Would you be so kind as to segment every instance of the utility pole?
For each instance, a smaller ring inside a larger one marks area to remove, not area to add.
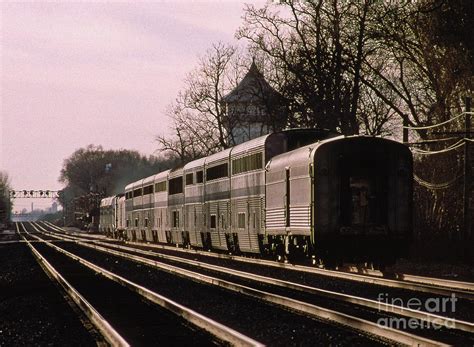
[[[403,121],[403,140],[402,140],[404,144],[407,144],[408,142],[409,137],[408,136],[408,121],[409,120],[405,119]]]
[[[470,158],[469,153],[471,122],[471,97],[466,97],[466,101],[465,105],[466,109],[465,124],[465,133],[464,160],[464,189],[463,196],[464,200],[463,215],[463,225],[464,227],[463,240],[466,241],[470,239],[472,235],[471,232],[471,212],[470,208],[471,190],[471,162]]]

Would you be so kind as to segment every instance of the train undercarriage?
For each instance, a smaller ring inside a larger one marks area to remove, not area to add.
[[[212,251],[237,255],[260,256],[282,262],[301,263],[310,263],[317,266],[327,268],[336,268],[348,263],[363,267],[368,267],[374,269],[383,270],[388,266],[393,265],[398,258],[406,254],[408,250],[404,245],[409,244],[404,240],[399,240],[388,238],[384,235],[367,235],[363,237],[359,235],[344,236],[338,235],[322,239],[313,244],[310,236],[296,235],[259,235],[260,254],[242,252],[239,247],[238,233],[226,233],[226,250],[212,248],[210,233],[200,233],[202,246],[191,245],[189,233],[183,231],[179,241],[174,239],[172,232],[166,232],[166,242],[159,242],[156,230],[151,232],[152,237],[147,237],[144,230],[134,230],[130,231],[118,230],[107,235],[120,240],[135,242],[142,242],[161,243],[188,248],[202,249]]]

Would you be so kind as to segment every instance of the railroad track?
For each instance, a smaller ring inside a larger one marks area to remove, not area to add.
[[[325,276],[333,278],[343,279],[358,282],[379,285],[392,288],[397,288],[426,293],[447,296],[454,294],[456,297],[474,301],[474,283],[468,282],[456,281],[405,274],[391,274],[394,278],[383,278],[381,273],[377,271],[373,271],[366,274],[323,269],[307,266],[297,265],[255,258],[250,258],[219,253],[212,253],[203,251],[156,244],[147,244],[135,242],[126,242],[128,244],[140,247],[146,247],[154,249],[167,250],[223,259],[227,259],[246,263],[262,265]],[[106,240],[105,236],[87,235],[76,233],[67,233],[75,236],[85,238],[97,240]],[[44,223],[49,227],[58,232],[66,233],[67,232],[51,223]]]
[[[20,224],[23,229],[24,233],[17,229],[20,236],[26,243],[38,261],[48,274],[58,282],[72,299],[86,315],[91,322],[110,344],[114,346],[128,346],[130,342],[137,345],[158,344],[187,344],[191,341],[205,345],[227,343],[245,346],[262,346],[254,340],[183,306],[169,299],[87,261],[36,235],[28,232],[24,225]],[[156,305],[151,306],[143,301],[143,298]],[[31,238],[39,241],[36,245],[32,245]],[[140,323],[134,322],[133,317],[140,319]],[[102,316],[96,306],[101,308]],[[86,292],[85,296],[79,292]],[[116,330],[115,325],[121,328]],[[121,303],[122,307],[116,303]]]
[[[177,273],[184,277],[189,277],[196,281],[209,283],[265,300],[320,318],[330,319],[341,324],[360,326],[362,320],[365,325],[362,330],[374,334],[374,321],[387,315],[407,317],[411,319],[427,322],[435,322],[446,329],[456,326],[456,334],[447,338],[446,343],[459,343],[459,329],[465,335],[464,339],[469,339],[468,335],[474,331],[474,324],[405,308],[385,304],[367,299],[319,289],[312,287],[229,269],[196,261],[165,255],[121,245],[114,245],[97,240],[86,242],[77,239],[78,244],[140,263],[173,273]],[[388,331],[384,329],[384,336],[378,330],[375,334],[400,342],[408,344],[419,343],[431,343],[426,341],[416,341],[418,337],[413,334],[402,333],[403,336],[395,337],[401,331]],[[366,318],[370,316],[371,322],[365,321],[359,317],[352,321],[348,320],[349,313],[354,313],[354,305],[363,306],[363,311],[358,315]],[[328,308],[326,299],[332,300],[329,306],[337,307],[340,311],[342,306],[346,313],[332,310]],[[437,334],[440,339],[434,343],[439,343],[454,330]],[[319,296],[319,303],[326,301],[326,307],[319,307],[309,303],[317,301]],[[291,292],[299,292],[292,298],[282,298],[282,291],[287,295]],[[55,236],[64,239],[71,238],[71,236]],[[271,288],[272,293],[261,290],[267,289]],[[250,284],[250,282],[258,282],[258,286]],[[235,278],[240,278],[236,283]],[[140,254],[138,256],[131,253]],[[221,276],[216,276],[217,272]],[[431,331],[428,336],[432,335]]]

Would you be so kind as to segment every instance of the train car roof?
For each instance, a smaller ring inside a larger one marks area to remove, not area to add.
[[[172,169],[171,169],[168,175],[168,177],[169,179],[183,175],[183,166],[179,167],[176,168]]]
[[[155,179],[156,174],[145,178],[144,177],[142,184],[144,185],[149,184],[154,182],[154,177]]]
[[[111,197],[106,197],[102,199],[101,198],[100,206],[110,206],[113,202],[113,200],[117,197],[115,196],[109,196]]]
[[[206,158],[205,162],[206,166],[215,162],[225,159],[229,159],[230,154],[232,150],[232,148],[229,148],[211,155],[207,157]]]
[[[133,182],[128,184],[125,186],[125,191],[128,191],[132,189],[134,183]]]
[[[341,135],[341,136],[332,137],[298,148],[291,151],[280,154],[271,159],[268,163],[266,167],[267,170],[282,168],[289,166],[289,163],[293,164],[298,163],[309,161],[310,157],[314,156],[317,149],[321,146],[325,144],[336,142],[343,140],[361,138],[374,139],[372,140],[383,142],[389,142],[400,145],[408,149],[408,148],[401,143],[397,141],[380,137],[371,136],[357,135],[345,136]]]
[[[310,161],[310,159],[314,154],[315,149],[322,145],[322,144],[347,138],[346,136],[338,136],[332,137],[318,141],[275,156],[270,160],[266,166],[266,169],[269,170],[288,167],[290,163],[293,164]]]
[[[184,166],[184,171],[186,171],[197,168],[198,167],[203,167],[205,163],[205,162],[208,157],[202,157],[204,158],[197,159],[192,161],[188,163]]]
[[[309,162],[312,153],[316,147],[320,145],[321,141],[295,149],[291,151],[280,154],[272,158],[267,164],[265,168],[268,172],[269,170],[282,169],[288,167],[297,163],[305,162]]]
[[[279,132],[275,133],[272,133],[247,141],[232,148],[232,152],[231,155],[233,156],[248,152],[249,152],[253,149],[257,148],[264,147],[267,140],[270,136],[277,134],[279,134]]]
[[[132,189],[135,189],[141,187],[143,183],[144,179],[141,179],[133,183],[132,184]]]
[[[169,169],[155,175],[154,178],[154,182],[159,182],[163,181],[167,179],[169,174],[172,171]]]

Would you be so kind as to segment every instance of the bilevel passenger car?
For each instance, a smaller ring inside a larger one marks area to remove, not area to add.
[[[177,244],[233,252],[272,254],[279,257],[300,256],[312,257],[330,265],[346,261],[371,262],[385,264],[391,263],[407,249],[410,243],[412,226],[412,155],[407,147],[395,141],[375,137],[357,136],[340,136],[325,130],[293,129],[266,135],[187,164],[183,167],[166,171],[130,184],[125,188],[126,237],[131,240]],[[102,200],[105,207],[108,201],[114,197]]]
[[[110,237],[117,238],[122,237],[124,233],[126,228],[125,205],[125,198],[124,194],[120,194],[113,196],[102,199],[100,203],[100,208],[99,231]]]

